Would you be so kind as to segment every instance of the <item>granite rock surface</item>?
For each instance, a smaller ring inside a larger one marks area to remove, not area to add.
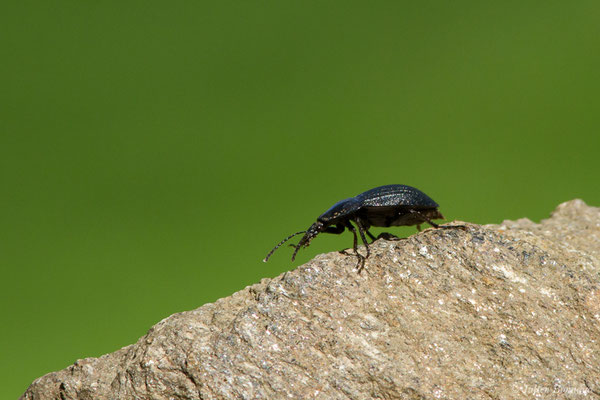
[[[137,343],[101,357],[82,359],[66,369],[45,375],[32,383],[21,399],[333,399],[600,399],[600,209],[575,200],[559,205],[549,218],[537,224],[525,219],[484,226],[465,223],[466,229],[430,229],[398,241],[377,240],[371,247],[371,255],[362,274],[355,272],[356,258],[335,252],[320,255],[294,270],[259,283],[196,310],[175,314],[154,325]]]

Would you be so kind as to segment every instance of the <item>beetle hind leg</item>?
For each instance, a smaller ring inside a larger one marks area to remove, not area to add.
[[[383,239],[389,241],[397,241],[401,240],[401,238],[393,234],[387,232],[383,232],[378,235],[377,239]]]
[[[453,229],[455,228],[466,229],[466,225],[440,225],[432,221],[427,215],[416,210],[410,210],[410,213],[412,213],[417,215],[433,227],[437,229],[441,228],[442,229]],[[421,229],[420,225],[422,224],[417,224],[417,228],[420,233]]]

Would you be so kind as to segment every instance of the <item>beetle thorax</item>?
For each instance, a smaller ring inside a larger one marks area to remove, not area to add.
[[[360,208],[358,203],[355,198],[349,198],[340,201],[334,204],[333,206],[320,216],[318,217],[318,221],[322,222],[327,226],[335,223],[339,220],[348,218],[352,214]]]

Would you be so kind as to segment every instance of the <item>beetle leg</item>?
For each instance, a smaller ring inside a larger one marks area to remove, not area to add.
[[[439,228],[440,226],[432,221],[428,218],[426,219],[427,223],[428,223],[435,228]]]
[[[365,245],[367,252],[366,258],[368,258],[370,254],[370,251],[368,242],[366,239],[365,234],[364,236],[365,229],[362,223],[359,219],[355,220],[355,221],[357,225],[359,233],[363,242]]]
[[[359,254],[357,248],[357,237],[356,230],[352,224],[348,222],[346,226],[353,234],[353,249],[355,253],[355,254]]]
[[[335,234],[340,234],[348,227],[342,224],[338,224],[334,227],[329,227],[323,232]],[[346,249],[338,251],[341,254],[348,255],[350,254],[346,252]],[[353,227],[351,225],[348,229],[352,231]],[[354,237],[357,234],[353,231]],[[354,249],[356,250],[356,245],[354,245]],[[356,236],[355,239],[355,243],[356,241]]]
[[[360,219],[355,219],[357,220],[354,220],[357,225],[359,233],[364,244],[365,244],[367,254],[364,258],[363,256],[359,262],[358,268],[358,272],[360,273],[364,267],[366,258],[369,258],[370,254],[370,250],[369,245],[364,233],[365,229]]]
[[[439,228],[439,225],[433,222],[432,220],[422,213],[416,210],[412,209],[410,209],[409,212],[417,215],[429,224],[435,228]],[[417,228],[419,232],[421,231],[420,224],[417,224]]]
[[[345,231],[345,226],[341,224],[337,224],[334,228],[334,226],[330,226],[326,228],[323,232],[327,233],[336,234],[340,234]]]
[[[416,214],[418,215],[428,223],[435,228],[451,229],[456,228],[465,229],[467,228],[463,225],[452,225],[448,226],[440,225],[435,223],[429,218],[425,215],[416,210],[410,210],[411,213]],[[418,223],[417,228],[420,232],[421,231],[420,226]]]
[[[378,235],[377,239],[383,239],[389,241],[398,241],[402,239],[397,236],[387,232],[383,232]]]
[[[372,241],[373,242],[378,239],[373,235],[370,233],[368,229],[365,230],[365,231],[369,237]]]
[[[341,234],[347,228],[342,224],[338,224],[336,225],[327,227],[323,232],[327,233],[336,234]],[[343,254],[347,254],[345,250],[341,250],[340,253]]]
[[[357,267],[361,266],[359,265],[364,265],[364,258],[358,251],[357,245],[358,243],[356,231],[356,229],[349,221],[346,223],[346,227],[353,233],[353,248],[355,255],[358,259]],[[359,267],[359,271],[360,273],[360,269]],[[362,231],[361,234],[362,236]]]

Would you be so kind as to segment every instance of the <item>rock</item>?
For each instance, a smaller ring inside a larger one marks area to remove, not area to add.
[[[579,199],[559,205],[550,218],[537,224],[525,219],[484,226],[466,224],[466,229],[430,229],[402,240],[374,242],[364,272],[356,274],[356,258],[334,252],[320,255],[294,270],[273,279],[267,279],[212,304],[170,316],[152,327],[137,343],[102,357],[79,360],[69,368],[40,377],[27,390],[21,399],[214,399],[218,398],[421,399],[439,398],[466,399],[599,398],[600,394],[600,208],[589,207]]]

